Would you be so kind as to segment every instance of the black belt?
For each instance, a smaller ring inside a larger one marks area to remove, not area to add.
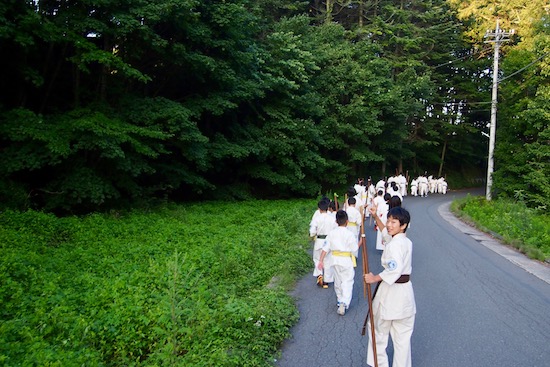
[[[395,283],[406,283],[410,281],[410,275],[406,274],[408,275],[401,275],[400,278],[397,279]]]
[[[317,239],[325,239],[327,236],[328,235],[317,235]]]
[[[410,275],[408,274],[404,274],[406,275],[401,275],[396,281],[395,283],[400,283],[400,284],[409,282],[410,280]],[[364,322],[362,330],[362,334],[364,337],[366,330],[366,328],[368,320],[369,313],[367,311],[367,315]],[[377,286],[373,294],[372,298],[374,301],[374,298],[379,288],[380,283],[377,283]]]
[[[401,284],[406,283],[410,281],[410,275],[408,274],[403,274],[405,275],[401,275],[395,282],[395,283],[399,283]],[[373,294],[372,298],[373,300],[378,290],[379,286],[377,286]]]

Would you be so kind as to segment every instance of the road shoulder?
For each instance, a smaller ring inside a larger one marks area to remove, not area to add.
[[[509,246],[506,245],[488,234],[477,229],[463,222],[455,216],[450,210],[451,202],[447,202],[440,205],[438,209],[439,214],[448,222],[456,228],[464,233],[469,235],[481,244],[495,252],[521,268],[537,277],[550,285],[550,266],[528,258],[527,256]]]

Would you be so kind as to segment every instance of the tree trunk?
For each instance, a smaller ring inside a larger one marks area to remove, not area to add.
[[[58,61],[54,70],[51,76],[51,78],[46,88],[42,102],[40,106],[39,113],[43,113],[47,105],[49,98],[51,94],[57,78],[61,70],[62,64],[65,58],[67,51],[68,44],[65,43],[60,56],[59,55]]]
[[[108,67],[104,64],[101,66],[101,70],[99,82],[99,90],[98,92],[99,96],[99,100],[103,102],[106,100],[107,86],[107,79],[110,71]],[[110,40],[111,39],[107,36],[104,37],[103,47],[104,51],[108,51],[112,52],[112,46]]]
[[[364,8],[364,4],[363,0],[360,0],[359,3],[359,15],[358,13],[359,18],[358,25],[359,23],[359,28],[362,28],[363,26]]]
[[[73,103],[75,108],[78,108],[80,105],[80,70],[77,65],[74,65],[73,70]]]
[[[442,173],[443,163],[444,165],[444,160],[446,152],[447,143],[447,139],[445,139],[442,151],[440,163],[438,174],[438,177],[441,177]]]
[[[325,24],[329,24],[332,20],[332,16],[333,4],[332,0],[327,0],[326,3],[325,23]]]
[[[403,162],[402,158],[399,158],[398,165],[397,174],[402,173],[403,171]]]

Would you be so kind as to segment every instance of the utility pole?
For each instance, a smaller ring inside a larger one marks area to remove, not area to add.
[[[497,18],[495,31],[486,30],[485,38],[490,38],[484,43],[494,43],[493,77],[492,92],[491,113],[488,160],[486,195],[486,200],[491,200],[492,175],[494,168],[494,150],[496,130],[496,123],[498,83],[499,53],[500,44],[510,39],[510,35],[514,34],[514,30],[507,32],[499,28],[499,21]]]

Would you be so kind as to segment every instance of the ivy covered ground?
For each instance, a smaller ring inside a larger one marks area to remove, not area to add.
[[[33,211],[21,212],[5,211],[0,214],[0,364],[12,366],[208,366],[270,366],[291,325],[297,321],[297,311],[287,291],[297,277],[310,267],[307,227],[316,202],[296,201],[252,201],[241,203],[216,202],[181,206],[164,206],[153,211],[140,211],[61,218]]]

